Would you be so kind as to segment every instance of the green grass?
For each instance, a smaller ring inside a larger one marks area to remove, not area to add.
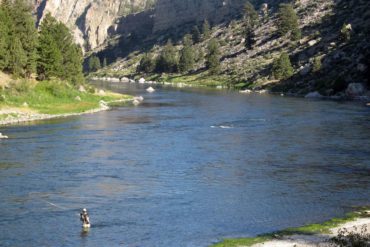
[[[26,102],[29,109],[34,110],[40,113],[49,114],[57,114],[80,113],[100,107],[98,103],[102,100],[109,102],[131,98],[131,96],[109,93],[109,92],[102,96],[87,92],[83,93],[68,83],[56,80],[51,81],[43,81],[32,86],[29,81],[23,81],[12,85],[8,88],[0,92],[1,98],[0,107],[7,107],[24,108],[24,103]],[[6,118],[5,113],[0,118]],[[77,96],[81,98],[81,101],[76,99]]]
[[[247,246],[251,246],[255,244],[265,242],[273,239],[277,236],[285,236],[297,234],[304,235],[323,234],[330,233],[330,229],[337,227],[340,225],[353,220],[357,218],[365,217],[369,217],[366,211],[370,208],[364,208],[359,211],[350,213],[342,218],[334,218],[328,221],[318,224],[312,224],[300,227],[294,228],[290,228],[272,233],[265,234],[259,235],[255,237],[246,238],[230,239],[224,239],[222,242],[212,245],[212,247],[230,247]]]

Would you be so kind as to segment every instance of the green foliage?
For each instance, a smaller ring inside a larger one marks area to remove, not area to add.
[[[201,40],[201,34],[199,30],[198,26],[194,26],[192,30],[192,38],[194,43],[199,43]]]
[[[63,23],[59,22],[48,13],[40,26],[38,52],[37,70],[39,79],[48,79],[52,77],[57,77],[61,79],[70,81],[74,84],[83,83],[84,80],[82,72],[82,67],[83,57],[81,48],[74,43],[73,38],[68,28]]]
[[[205,40],[209,38],[211,34],[211,30],[210,25],[207,19],[205,20],[204,21],[202,27],[202,36],[203,40]]]
[[[322,64],[321,57],[315,57],[313,63],[313,67],[312,72],[316,73],[320,71],[321,70]]]
[[[280,56],[279,58],[275,59],[273,64],[272,73],[275,78],[275,79],[282,80],[290,78],[293,75],[294,71],[289,57],[287,53],[283,52]]]
[[[259,20],[259,16],[257,11],[256,11],[254,6],[248,1],[247,1],[244,7],[245,13],[245,19],[246,23],[249,28],[254,28],[257,24],[258,26]]]
[[[209,70],[210,74],[218,74],[220,71],[220,56],[219,45],[216,39],[213,39],[209,42],[208,47],[208,53],[206,59],[206,65]]]
[[[192,45],[192,38],[190,34],[188,34],[184,36],[183,43],[184,46],[180,53],[179,68],[180,72],[186,72],[190,70],[194,67],[195,60],[195,56]]]
[[[278,35],[283,36],[290,32],[292,40],[299,40],[301,37],[301,31],[299,27],[298,17],[296,13],[291,4],[281,4],[279,5],[278,18],[277,24],[278,28]]]
[[[344,42],[349,42],[351,38],[351,29],[349,25],[344,23],[340,31],[340,39]]]
[[[137,71],[139,72],[152,73],[155,68],[155,61],[153,59],[152,55],[148,53],[146,53],[141,59],[139,64],[137,68]]]
[[[256,41],[255,40],[255,34],[251,27],[247,27],[246,31],[245,32],[245,40],[244,44],[246,49],[248,50],[252,50],[254,45]]]
[[[10,30],[10,18],[8,14],[3,7],[3,5],[0,5],[0,70],[3,70],[9,66],[10,52],[9,54],[10,36],[9,34]]]
[[[166,45],[163,49],[156,62],[156,71],[160,73],[164,72],[171,73],[176,72],[178,67],[178,64],[177,51],[170,40],[169,39]]]
[[[100,59],[96,56],[94,55],[90,57],[88,61],[89,69],[90,72],[94,72],[98,71],[101,67]]]
[[[13,1],[3,1],[0,6],[0,70],[6,70],[12,73],[16,76],[28,77],[35,72],[37,52],[37,32],[31,12],[30,6],[23,0],[17,0]]]

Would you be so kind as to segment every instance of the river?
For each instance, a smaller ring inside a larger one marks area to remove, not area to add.
[[[0,131],[11,138],[0,142],[0,246],[101,246],[190,247],[207,246],[225,237],[252,236],[258,234],[325,220],[340,216],[357,206],[368,205],[370,200],[370,109],[359,104],[309,100],[267,95],[244,95],[223,90],[159,88],[154,94],[146,93],[144,86],[112,84],[107,87],[115,91],[144,96],[145,102],[139,106],[125,106],[90,115],[1,127]],[[93,226],[89,232],[82,232],[78,214],[82,207],[88,208]]]

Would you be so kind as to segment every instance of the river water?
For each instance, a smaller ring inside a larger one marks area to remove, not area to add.
[[[242,95],[234,92],[199,89],[182,89],[160,88],[153,94],[146,93],[144,86],[111,84],[110,88],[116,91],[145,96],[143,105],[118,107],[110,111],[89,115],[0,128],[10,139],[0,141],[0,246],[141,246],[156,247],[207,246],[225,237],[252,236],[257,234],[326,220],[370,203],[370,109],[358,104],[317,101],[266,95]],[[82,207],[88,208],[93,228],[87,233],[82,232],[78,214]]]

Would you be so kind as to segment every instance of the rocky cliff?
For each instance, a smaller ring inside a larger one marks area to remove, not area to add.
[[[79,43],[87,50],[93,49],[103,43],[107,39],[108,33],[108,29],[113,26],[118,18],[132,13],[136,13],[154,6],[155,0],[98,0],[94,1],[88,0],[37,0],[32,4],[34,4],[39,23],[47,13],[51,13],[56,18],[66,24],[72,31],[77,42]]]
[[[195,0],[159,0],[156,5],[153,31],[156,32],[165,30],[186,24],[187,23],[201,22],[207,19],[212,23],[219,23],[224,20],[228,16],[239,15],[243,9],[244,0],[201,0],[203,1]]]

